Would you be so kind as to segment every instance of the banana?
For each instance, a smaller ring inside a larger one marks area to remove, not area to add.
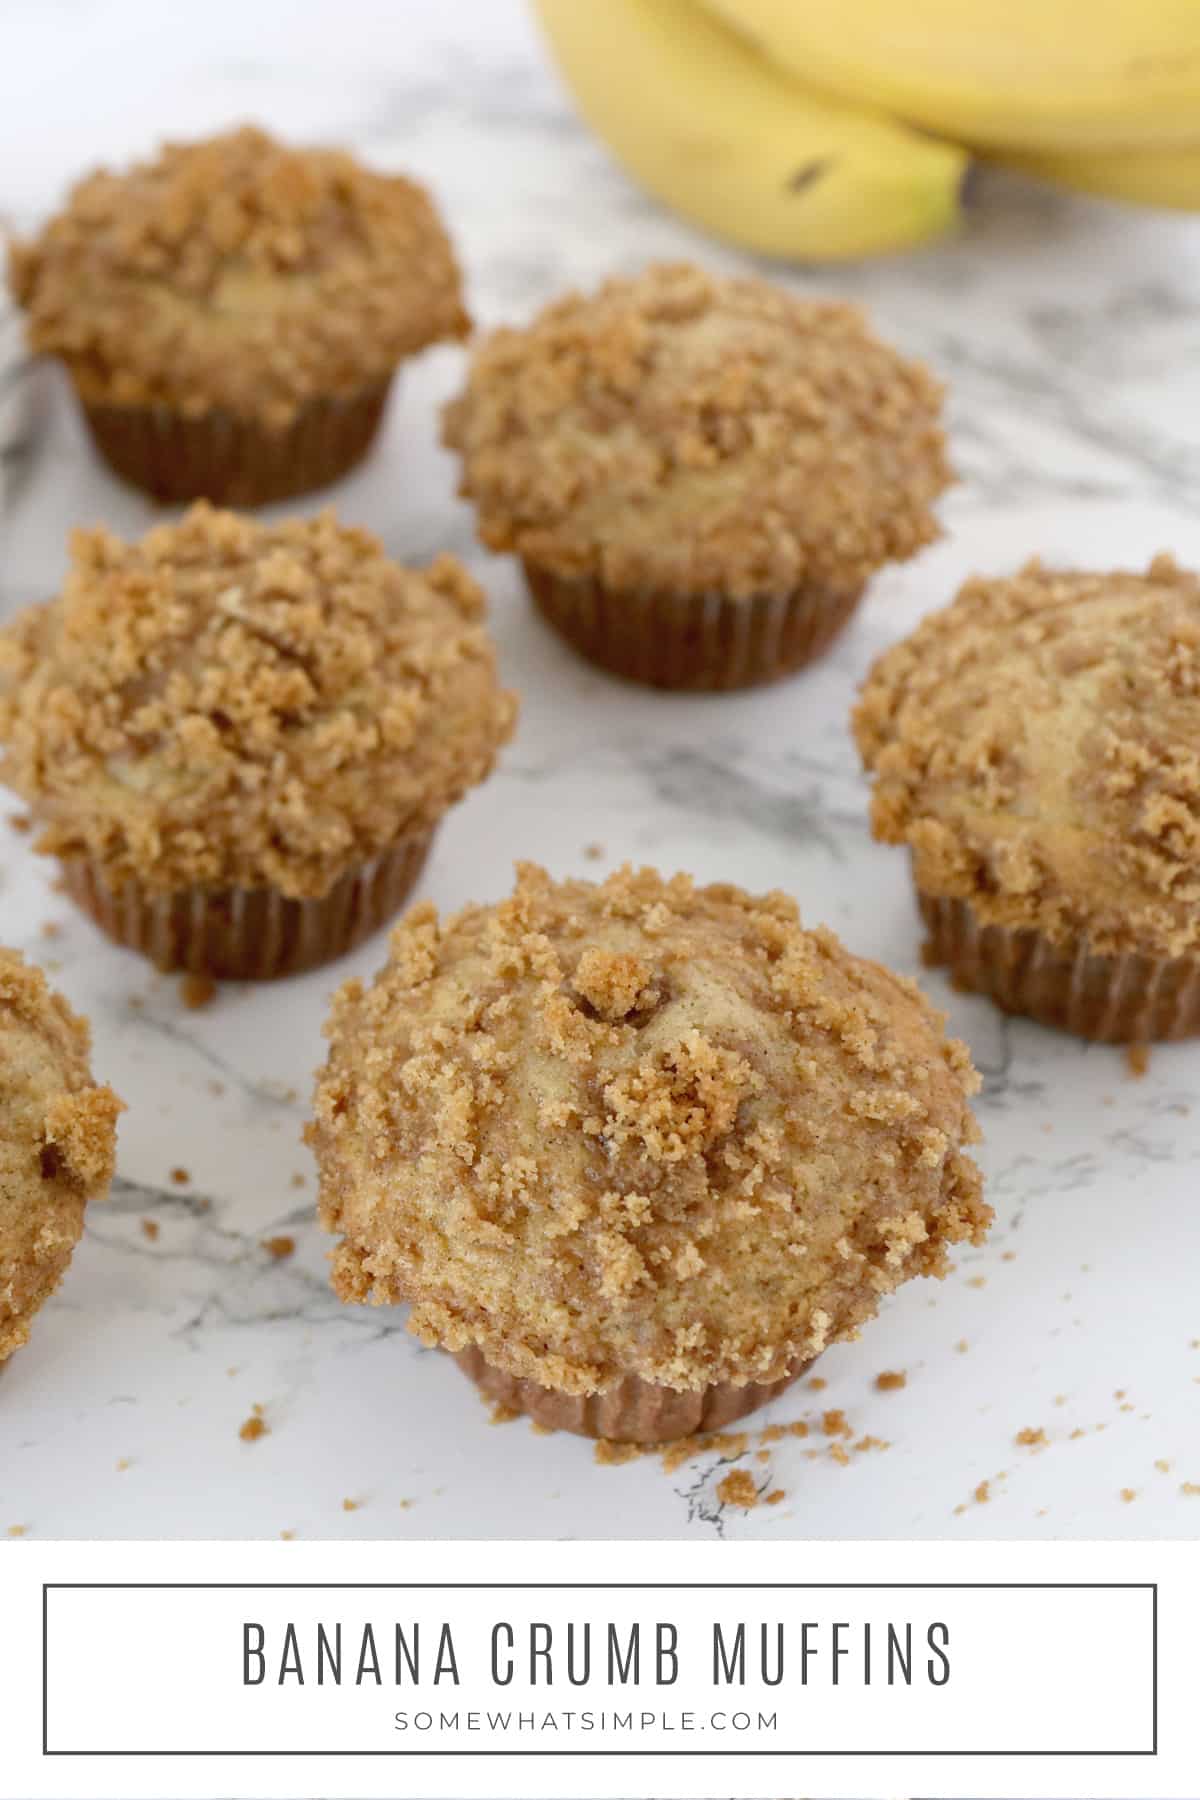
[[[1200,211],[1200,145],[1190,148],[1132,151],[1058,152],[1008,153],[999,158],[1005,165],[1076,190],[1134,204],[1183,211]]]
[[[743,41],[689,0],[534,0],[542,26],[583,113],[633,175],[660,198],[696,224],[741,246],[781,257],[819,260],[849,258],[913,245],[943,233],[956,222],[968,159],[965,152],[806,89],[757,57]]]
[[[703,0],[713,11],[742,32],[770,59],[814,84],[968,144],[1007,149],[1063,149],[1162,148],[1200,141],[1200,4],[1195,0]]]

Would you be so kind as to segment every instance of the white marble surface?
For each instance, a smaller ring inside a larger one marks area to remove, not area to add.
[[[130,1101],[113,1199],[95,1210],[68,1279],[0,1380],[0,1525],[48,1536],[763,1536],[1194,1536],[1200,1524],[1200,1397],[1200,1048],[1160,1049],[1139,1081],[1119,1056],[1013,1023],[927,977],[985,1071],[983,1158],[998,1225],[945,1284],[910,1283],[858,1345],[835,1347],[819,1364],[828,1387],[778,1402],[771,1417],[791,1422],[833,1406],[891,1446],[835,1462],[819,1429],[747,1465],[786,1500],[748,1513],[718,1505],[719,1459],[710,1453],[666,1476],[653,1460],[599,1469],[583,1441],[535,1436],[522,1422],[496,1429],[451,1363],[417,1348],[398,1315],[341,1307],[328,1291],[309,1160],[299,1141],[326,995],[339,977],[380,962],[379,940],[341,968],[270,989],[226,989],[207,1012],[187,1013],[174,984],[106,945],[50,888],[54,871],[1,831],[0,936],[38,957],[95,1024],[96,1066]],[[524,722],[498,776],[449,820],[422,891],[445,907],[504,891],[514,854],[589,873],[630,857],[796,892],[810,920],[827,919],[855,948],[916,972],[919,939],[900,854],[873,845],[845,716],[870,658],[973,570],[1007,570],[1027,555],[1135,564],[1163,546],[1200,563],[1200,225],[1064,201],[990,177],[959,240],[897,262],[784,275],[800,288],[861,296],[885,332],[935,365],[951,384],[954,451],[964,479],[945,507],[946,538],[917,562],[880,578],[861,617],[823,665],[782,688],[749,697],[669,698],[618,685],[578,664],[531,617],[508,563],[479,555],[435,435],[435,410],[461,373],[459,352],[432,354],[405,381],[378,455],[331,497],[407,559],[448,547],[470,558],[490,589],[506,676],[524,692]],[[186,14],[142,0],[7,0],[0,80],[0,212],[34,220],[81,165],[250,116],[293,136],[338,139],[431,180],[453,226],[482,322],[524,314],[564,285],[674,254],[738,265],[641,197],[576,123],[517,0],[206,3]],[[0,610],[54,590],[70,525],[97,519],[138,532],[152,510],[100,470],[56,381],[45,379],[46,429],[0,523]],[[295,1257],[274,1264],[259,1243],[278,1232],[296,1237]],[[246,1445],[237,1430],[257,1402],[270,1435]],[[876,1394],[876,1372],[907,1369],[904,1392]],[[1044,1428],[1048,1449],[1016,1447],[1023,1427]]]

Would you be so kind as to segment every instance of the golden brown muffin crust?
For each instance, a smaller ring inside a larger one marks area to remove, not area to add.
[[[758,279],[712,277],[686,265],[661,265],[633,279],[610,280],[593,296],[571,294],[544,310],[526,330],[498,330],[476,351],[465,391],[444,413],[444,440],[463,455],[462,492],[477,503],[481,539],[561,575],[596,574],[615,589],[646,584],[679,593],[776,594],[809,580],[854,590],[884,561],[909,557],[938,533],[930,505],[951,478],[938,421],[942,391],[929,372],[874,339],[857,309],[840,303],[798,299]]]
[[[343,1239],[333,1257],[333,1285],[346,1300],[413,1301],[412,1330],[454,1351],[474,1342],[496,1367],[572,1394],[594,1392],[629,1374],[679,1390],[774,1379],[872,1316],[881,1297],[910,1275],[943,1272],[947,1243],[981,1237],[989,1217],[976,1168],[961,1148],[977,1135],[966,1097],[978,1085],[964,1046],[943,1036],[940,1022],[913,985],[847,954],[828,931],[802,931],[792,900],[625,869],[598,886],[520,865],[515,895],[496,906],[471,906],[442,922],[431,905],[417,906],[393,934],[390,961],[370,989],[351,981],[335,997],[310,1139],[320,1165],[322,1222]]]
[[[41,971],[26,965],[19,953],[0,949],[0,1364],[27,1339],[32,1317],[60,1282],[82,1231],[85,1205],[108,1189],[115,1161],[115,1121],[123,1105],[109,1087],[93,1085],[89,1065],[89,1029],[49,987]]]
[[[864,761],[875,777],[871,816],[876,837],[912,847],[916,885],[926,893],[966,898],[983,922],[1036,929],[1061,946],[1085,937],[1098,954],[1132,951],[1171,958],[1200,951],[1200,581],[1163,554],[1143,574],[1062,572],[1031,562],[1014,578],[968,580],[951,606],[930,616],[877,662],[862,691],[853,722]]]
[[[452,249],[427,193],[405,177],[372,172],[339,150],[286,148],[258,129],[244,128],[204,142],[166,145],[154,159],[119,174],[102,168],[81,181],[37,238],[14,247],[9,265],[12,290],[27,311],[30,345],[65,360],[86,400],[124,407],[164,403],[190,414],[222,407],[281,429],[313,395],[347,394],[386,378],[400,360],[439,340],[464,337],[469,329]]]
[[[38,848],[61,857],[94,857],[114,887],[131,878],[151,889],[272,886],[292,897],[320,896],[341,876],[413,832],[426,830],[490,770],[515,721],[515,697],[499,689],[481,592],[456,560],[443,556],[421,572],[391,563],[372,534],[340,525],[332,514],[269,526],[199,503],[176,525],[160,526],[132,545],[101,529],[74,535],[72,567],[60,598],[25,611],[0,637],[0,771],[44,827]]]

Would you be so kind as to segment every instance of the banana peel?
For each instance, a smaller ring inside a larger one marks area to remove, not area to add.
[[[762,56],[805,81],[958,141],[1001,150],[1063,150],[1162,149],[1200,144],[1200,3],[1196,0],[704,0],[704,4],[754,43]]]
[[[691,0],[534,0],[544,33],[582,112],[633,176],[660,199],[703,229],[747,249],[791,259],[822,261],[900,250],[949,232],[959,220],[969,153],[857,106],[817,93],[758,56],[743,39]]]

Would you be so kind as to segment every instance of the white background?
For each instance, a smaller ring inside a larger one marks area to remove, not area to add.
[[[862,1338],[821,1358],[822,1393],[799,1389],[765,1416],[813,1428],[741,1463],[785,1501],[748,1512],[720,1504],[721,1456],[710,1453],[665,1476],[654,1460],[599,1470],[585,1441],[498,1428],[450,1362],[418,1350],[398,1314],[342,1307],[329,1292],[309,1159],[299,1142],[329,989],[347,973],[371,974],[384,952],[376,941],[340,968],[264,991],[226,989],[209,1011],[191,1015],[142,962],[108,949],[50,888],[54,872],[0,822],[0,936],[40,958],[95,1026],[97,1070],[126,1096],[117,1191],[92,1217],[68,1279],[0,1380],[0,1549],[9,1526],[35,1537],[680,1537],[1194,1537],[1200,1522],[1199,1340],[1200,1049],[1163,1048],[1138,1082],[1118,1054],[1010,1023],[923,971],[903,855],[869,841],[865,787],[845,727],[854,689],[872,658],[974,569],[1008,570],[1032,552],[1087,563],[1138,563],[1165,545],[1200,565],[1200,225],[1053,197],[1001,177],[985,178],[961,236],[925,252],[851,268],[771,271],[799,292],[847,293],[868,303],[879,329],[948,379],[953,453],[964,478],[942,508],[948,536],[917,562],[883,574],[836,652],[801,678],[764,693],[696,700],[629,689],[585,669],[533,619],[509,562],[480,553],[436,434],[436,407],[461,379],[462,353],[443,350],[406,373],[379,452],[332,496],[344,518],[374,527],[395,555],[418,561],[445,546],[467,556],[488,589],[506,677],[524,694],[522,728],[495,778],[449,820],[420,891],[444,908],[504,892],[514,855],[533,855],[557,873],[602,874],[627,857],[796,893],[807,917],[927,983],[984,1070],[982,1159],[998,1221],[987,1247],[960,1255],[950,1281],[910,1283]],[[82,167],[251,115],[296,138],[332,138],[431,182],[456,237],[481,323],[522,316],[564,287],[670,255],[743,270],[750,262],[697,236],[641,195],[574,119],[518,0],[202,0],[6,0],[0,11],[0,207],[32,222]],[[0,527],[0,612],[54,590],[71,525],[89,519],[138,533],[154,510],[100,470],[56,381],[44,383],[44,445]],[[818,1421],[827,1407],[892,1447],[834,1462]],[[260,1403],[271,1435],[247,1445],[237,1430]],[[274,1265],[260,1240],[290,1233],[297,1254]],[[906,1369],[904,1392],[877,1394],[876,1373]],[[1016,1445],[1025,1427],[1045,1430],[1046,1449]]]
[[[579,1581],[581,1546],[430,1545],[404,1547],[264,1546],[26,1546],[8,1561],[14,1577],[0,1656],[0,1684],[9,1712],[0,1794],[32,1800],[51,1795],[117,1796],[259,1794],[388,1795],[397,1791],[444,1795],[666,1794],[893,1793],[1124,1797],[1194,1795],[1200,1740],[1195,1704],[1194,1617],[1200,1602],[1200,1551],[1186,1546],[906,1546],[827,1544],[778,1548],[592,1544],[581,1548],[588,1574],[596,1580],[754,1582],[895,1580],[899,1566],[910,1580],[1160,1581],[1160,1753],[1157,1758],[992,1757],[600,1758],[225,1758],[41,1758],[40,1636],[41,1580],[382,1580]],[[1138,1695],[1120,1672],[1127,1645],[1063,1655],[1057,1670],[1040,1662],[1006,1671],[1007,1631],[1001,1622],[976,1636],[955,1697],[953,1731],[978,1744],[1056,1730],[1059,1711],[1082,1707],[1128,1719]],[[164,1712],[193,1737],[217,1746],[228,1742],[233,1704],[218,1685],[199,1682],[186,1640],[173,1661],[170,1645],[135,1632],[136,1614],[113,1606],[110,1635],[97,1654],[92,1700],[80,1700],[80,1734],[106,1729],[90,1713],[108,1704],[125,1716],[144,1708],[140,1730],[152,1741]],[[865,1752],[897,1727],[875,1693],[859,1710],[858,1746]],[[308,1691],[308,1709],[362,1719],[362,1702],[352,1694]],[[843,1728],[849,1690],[812,1729]],[[237,1700],[244,1717],[255,1710],[253,1694]],[[1092,1732],[1109,1729],[1099,1716]]]

